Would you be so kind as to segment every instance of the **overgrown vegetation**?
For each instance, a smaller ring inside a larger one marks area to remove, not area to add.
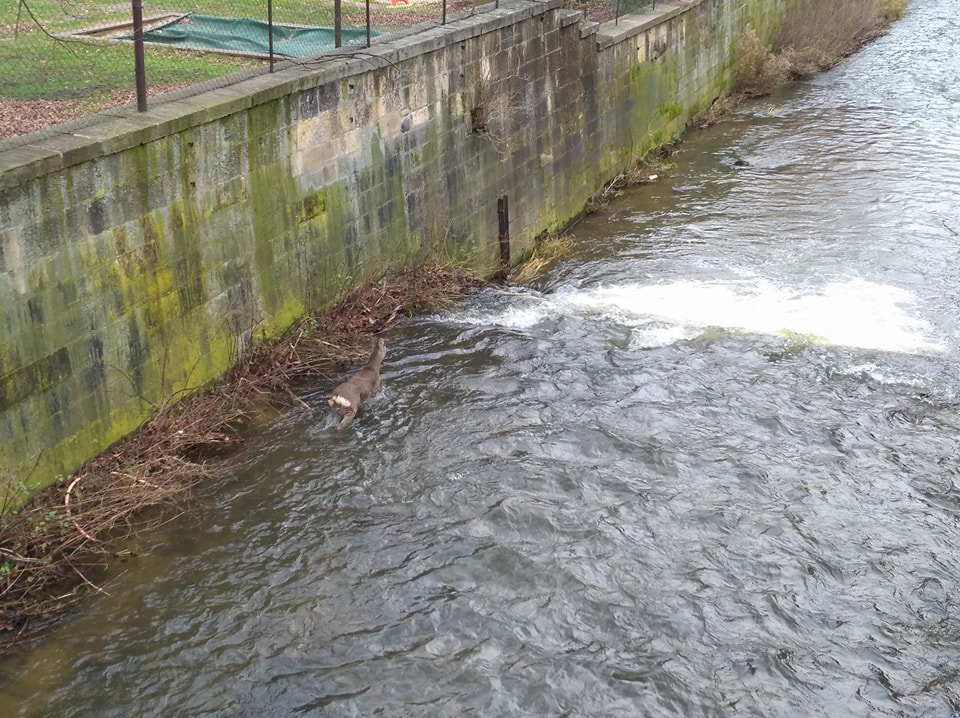
[[[871,40],[884,33],[891,23],[902,16],[909,0],[806,0],[790,4],[777,35],[769,46],[763,42],[752,27],[748,27],[739,38],[736,50],[735,80],[731,94],[718,99],[701,118],[701,126],[713,125],[742,100],[768,95],[789,81],[807,79],[835,65]]]
[[[871,40],[882,34],[891,23],[902,16],[909,0],[811,0],[791,5],[771,50],[773,55],[778,57],[790,79],[807,79],[833,66]]]
[[[448,266],[425,264],[404,271],[392,281],[371,284],[348,295],[330,314],[305,318],[279,340],[258,347],[227,375],[222,383],[164,404],[135,434],[22,505],[22,489],[7,482],[0,497],[0,649],[36,632],[93,589],[111,560],[130,553],[131,541],[139,532],[169,518],[183,508],[196,485],[223,474],[224,458],[240,447],[249,428],[300,402],[295,391],[309,382],[332,382],[344,364],[367,358],[371,336],[412,314],[447,308],[467,291],[484,285],[474,274]]]

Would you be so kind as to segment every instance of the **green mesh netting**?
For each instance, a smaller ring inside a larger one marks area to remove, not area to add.
[[[269,56],[269,25],[265,22],[245,18],[235,19],[187,13],[143,32],[144,42],[165,44],[183,49],[204,50]],[[317,54],[335,48],[334,28],[325,27],[290,27],[273,24],[273,49],[275,55],[290,57],[305,57]],[[366,29],[342,29],[341,36],[343,45],[366,43]],[[122,35],[120,39],[133,40],[131,33]],[[380,34],[371,30],[371,36]]]

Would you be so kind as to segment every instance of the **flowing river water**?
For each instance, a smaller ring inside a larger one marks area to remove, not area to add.
[[[383,391],[349,431],[334,432],[321,387],[250,443],[230,478],[194,512],[146,538],[146,549],[77,613],[0,663],[0,714],[7,716],[960,716],[960,109],[960,3],[918,0],[892,32],[829,73],[739,111],[730,121],[686,138],[669,178],[628,192],[576,227],[573,253],[547,271],[537,287],[480,293],[446,314],[410,320],[389,332]]]

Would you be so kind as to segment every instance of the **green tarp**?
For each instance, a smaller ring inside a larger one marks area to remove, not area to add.
[[[265,22],[245,18],[235,19],[187,13],[143,32],[144,42],[159,43],[183,49],[202,50],[269,56],[269,25]],[[334,29],[327,27],[296,27],[280,26],[275,23],[273,27],[273,55],[291,57],[304,57],[319,54],[335,47]],[[366,29],[342,29],[342,45],[366,43]],[[124,34],[121,39],[132,40],[133,34]],[[371,36],[379,34],[371,30]]]

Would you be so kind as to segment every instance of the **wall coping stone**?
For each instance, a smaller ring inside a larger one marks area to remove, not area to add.
[[[705,0],[674,0],[666,2],[658,3],[658,9],[649,12],[621,17],[618,21],[614,20],[606,22],[599,28],[597,40],[598,49],[603,50],[646,31],[652,27],[669,20],[701,4]],[[662,4],[664,10],[659,9]]]
[[[565,9],[560,11],[559,16],[559,23],[561,27],[566,27],[581,21],[584,17],[584,11]]]

